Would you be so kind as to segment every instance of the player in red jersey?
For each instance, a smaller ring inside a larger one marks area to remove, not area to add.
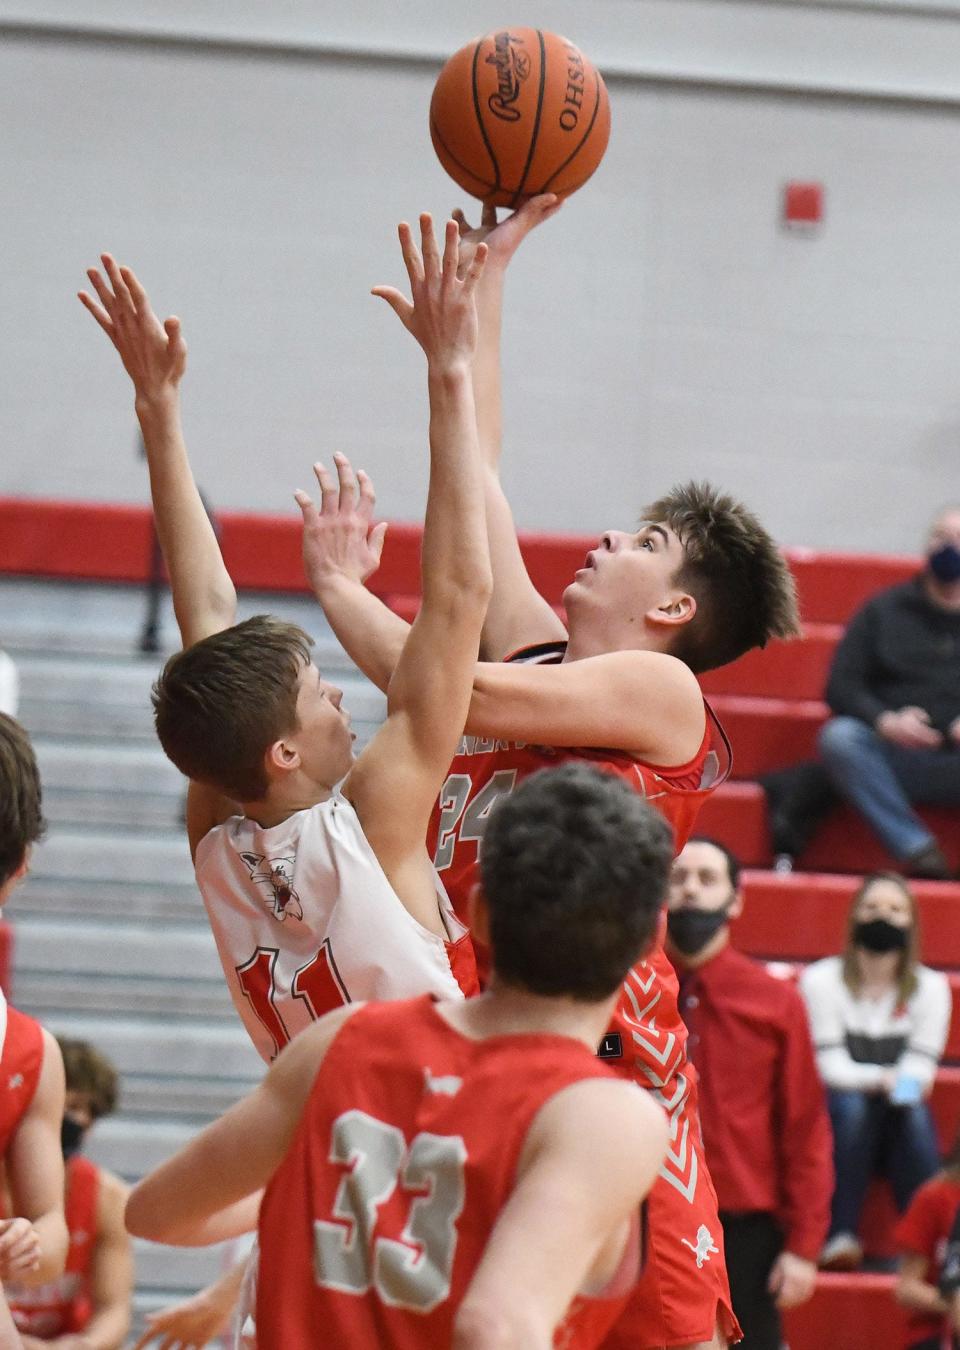
[[[661,817],[618,781],[578,764],[535,776],[499,805],[490,822],[474,904],[476,928],[490,938],[495,970],[487,993],[465,1002],[418,1000],[338,1011],[301,1035],[283,1052],[262,1086],[139,1184],[128,1205],[127,1224],[140,1236],[179,1244],[215,1240],[235,1230],[267,1187],[259,1212],[258,1350],[308,1350],[322,1337],[340,1350],[413,1350],[427,1345],[465,1350],[594,1350],[637,1276],[637,1209],[655,1176],[668,1137],[663,1111],[608,1069],[593,1053],[624,975],[652,939],[665,890],[673,843]]]
[[[497,227],[495,212],[487,212],[481,232],[490,249],[480,296],[481,333],[474,373],[480,439],[487,459],[486,504],[494,582],[464,741],[444,787],[434,828],[437,864],[455,904],[461,904],[476,866],[476,850],[492,802],[535,768],[570,757],[583,758],[625,778],[669,818],[682,848],[700,804],[719,777],[710,719],[695,675],[734,659],[749,648],[797,631],[796,602],[789,573],[769,534],[744,507],[703,484],[676,488],[645,509],[639,530],[607,532],[565,592],[566,627],[530,582],[499,476],[500,432],[499,341],[503,279],[507,263],[528,231],[558,208],[555,198],[541,196]],[[649,959],[630,972],[601,1054],[654,1093],[671,1115],[671,1148],[650,1202],[651,1260],[635,1301],[610,1340],[610,1350],[675,1350],[722,1346],[737,1330],[729,1305],[715,1197],[702,1159],[695,1109],[695,1077],[685,1059],[685,1031],[676,1007],[677,979],[658,942]],[[342,519],[338,575],[314,571],[315,591],[346,650],[376,684],[386,687],[406,630],[361,584],[377,565],[377,549],[364,522],[347,512]]]
[[[62,1272],[69,1241],[63,1211],[63,1166],[60,1139],[64,1102],[64,1079],[62,1059],[56,1041],[38,1022],[9,1006],[0,991],[0,1153],[11,1197],[12,1218],[0,1220],[0,1280],[16,1279],[35,1286]],[[27,873],[32,847],[43,833],[42,792],[35,756],[27,733],[13,718],[0,713],[0,906]]]
[[[121,1179],[82,1156],[83,1139],[95,1121],[113,1112],[117,1093],[117,1074],[113,1065],[92,1046],[83,1041],[61,1040],[67,1089],[62,1131],[62,1147],[66,1171],[65,1210],[70,1242],[65,1272],[54,1280],[32,1289],[13,1283],[6,1290],[13,1318],[23,1337],[24,1350],[42,1350],[48,1346],[64,1350],[118,1350],[129,1334],[134,1271],[130,1240],[124,1225],[124,1210],[129,1189]]]

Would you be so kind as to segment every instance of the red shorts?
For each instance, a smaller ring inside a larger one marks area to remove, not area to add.
[[[687,1166],[679,1169],[666,1162],[647,1199],[648,1240],[644,1272],[623,1314],[602,1344],[602,1350],[670,1350],[712,1340],[717,1325],[732,1345],[743,1336],[732,1309],[716,1195],[704,1161],[695,1112],[688,1111],[687,1118],[691,1123],[688,1136],[692,1149]]]

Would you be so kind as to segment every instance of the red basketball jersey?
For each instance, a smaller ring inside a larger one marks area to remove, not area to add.
[[[259,1350],[313,1350],[319,1327],[325,1344],[343,1349],[412,1350],[451,1344],[453,1321],[495,1223],[514,1186],[516,1169],[527,1133],[539,1109],[560,1090],[582,1080],[610,1075],[589,1049],[569,1038],[550,1035],[510,1035],[478,1041],[461,1036],[439,1015],[430,996],[399,1003],[366,1006],[352,1016],[334,1040],[317,1075],[290,1149],[266,1190],[260,1213],[257,1336]],[[589,1350],[598,1345],[624,1305],[632,1279],[605,1298],[576,1299],[554,1342],[566,1350]]]
[[[708,704],[706,730],[697,755],[687,763],[673,767],[651,766],[617,750],[542,747],[464,735],[431,820],[428,847],[433,847],[435,864],[456,911],[463,917],[469,892],[477,877],[478,850],[487,819],[497,799],[533,772],[575,760],[620,777],[664,815],[673,829],[677,854],[689,838],[702,803],[729,771],[730,750],[727,739]],[[671,1118],[671,1143],[663,1170],[666,1179],[686,1195],[695,1189],[697,1163],[689,1133],[697,1073],[686,1057],[687,1031],[678,1011],[678,978],[663,949],[664,917],[649,957],[630,971],[600,1052],[613,1068],[654,1091]],[[514,660],[553,664],[562,657],[563,645],[546,644],[517,654]],[[477,947],[481,983],[488,972],[488,955]]]
[[[81,1156],[74,1156],[66,1162],[65,1216],[69,1235],[69,1246],[64,1272],[54,1280],[34,1288],[11,1284],[5,1286],[9,1304],[16,1325],[23,1334],[46,1340],[82,1332],[92,1316],[90,1285],[91,1262],[96,1243],[97,1225],[96,1220],[100,1172],[94,1164]]]
[[[0,1059],[0,1158],[4,1155],[20,1121],[31,1104],[38,1083],[43,1061],[43,1037],[41,1025],[34,1019],[6,1004],[6,1027]]]

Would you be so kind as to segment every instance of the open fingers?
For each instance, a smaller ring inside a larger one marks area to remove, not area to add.
[[[445,230],[442,275],[444,283],[449,286],[456,279],[459,260],[459,251],[460,239],[458,227],[455,220],[451,219],[446,222]]]
[[[399,291],[392,287],[386,286],[378,286],[371,289],[371,294],[385,300],[398,316],[405,326],[409,328],[414,310],[412,303]]]
[[[129,267],[121,266],[119,272],[129,294],[135,311],[141,315],[145,312],[149,312],[151,308],[149,298],[145,290],[133,271]]]
[[[318,462],[314,464],[314,472],[321,492],[321,513],[328,514],[336,512],[339,507],[339,488],[326,468],[322,463]]]
[[[481,225],[486,228],[495,228],[497,224],[497,212],[495,206],[484,202],[481,219]]]
[[[105,313],[113,320],[117,304],[115,296],[97,268],[88,268],[87,275],[89,280],[99,299]]]
[[[115,295],[119,312],[122,313],[135,314],[136,310],[130,292],[122,275],[120,267],[112,256],[108,254],[102,254],[101,260]]]
[[[482,242],[477,247],[475,254],[468,268],[463,280],[463,294],[468,297],[472,294],[483,272],[488,252],[488,246]]]
[[[359,492],[357,507],[359,514],[368,521],[372,519],[376,500],[376,495],[372,481],[364,470],[360,470],[356,473]]]
[[[423,271],[425,278],[434,277],[440,272],[440,257],[431,215],[427,213],[421,213],[419,220],[421,236],[421,246],[423,265]]]
[[[339,451],[334,453],[334,458],[339,484],[339,505],[341,509],[346,508],[351,510],[357,503],[357,482],[351,462],[346,455]]]
[[[107,312],[84,291],[79,291],[77,295],[79,300],[103,330],[112,340],[114,336],[113,324]]]
[[[471,227],[462,209],[456,207],[451,213],[451,218],[456,221],[460,235],[462,236],[470,232]]]
[[[412,290],[423,280],[424,270],[422,259],[413,237],[409,224],[402,221],[398,227],[398,235],[400,242],[402,255]]]

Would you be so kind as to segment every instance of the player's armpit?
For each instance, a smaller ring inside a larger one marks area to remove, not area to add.
[[[626,750],[653,764],[678,765],[693,759],[702,744],[706,716],[699,686],[691,670],[676,658],[658,652],[622,651],[549,665],[501,663],[478,664],[466,730],[469,734],[544,745]]]
[[[259,1086],[142,1180],[132,1191],[126,1210],[126,1227],[133,1235],[174,1245],[203,1245],[237,1233],[237,1215],[243,1216],[245,1232],[251,1227],[250,1216],[260,1199],[251,1200],[266,1184],[286,1152],[326,1050],[345,1021],[363,1005],[355,1002],[328,1014],[297,1036],[280,1054]]]
[[[455,1350],[473,1350],[489,1343],[476,1337],[486,1320],[501,1338],[488,1345],[518,1350],[551,1346],[553,1335],[574,1297],[593,1281],[610,1279],[614,1269],[604,1270],[609,1245],[639,1206],[655,1178],[666,1149],[668,1135],[665,1114],[632,1084],[592,1079],[561,1091],[542,1108],[531,1127],[519,1164],[517,1185],[495,1226],[456,1318]]]

